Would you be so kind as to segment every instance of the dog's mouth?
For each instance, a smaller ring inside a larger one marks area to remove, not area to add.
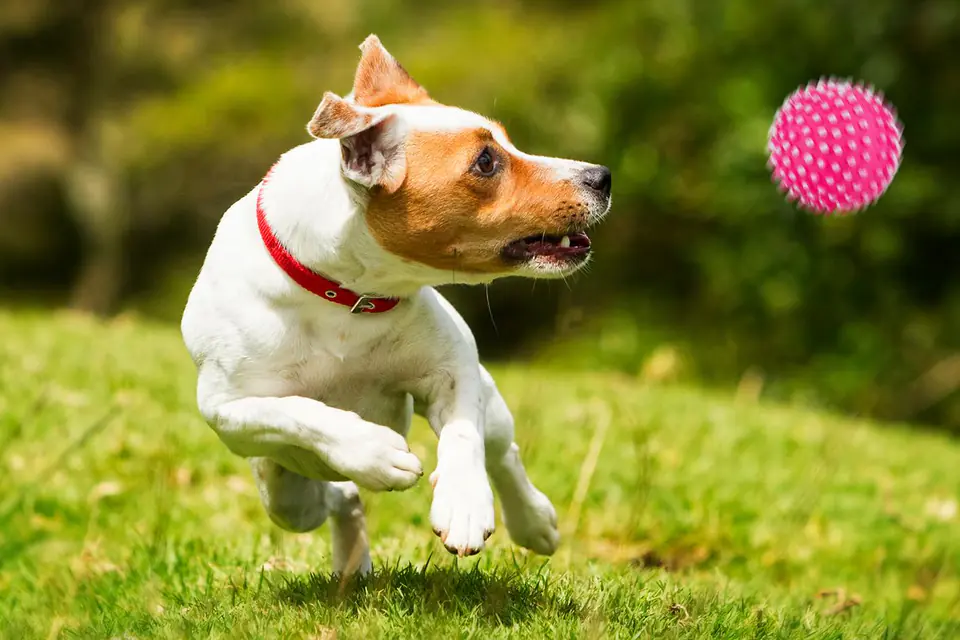
[[[576,262],[584,260],[589,254],[591,250],[591,243],[589,238],[584,232],[575,232],[562,235],[541,234],[523,238],[512,242],[503,249],[503,257],[514,262],[524,262],[539,258],[545,258],[561,262]]]

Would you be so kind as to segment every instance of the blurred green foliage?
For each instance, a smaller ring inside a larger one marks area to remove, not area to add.
[[[482,112],[503,121],[521,149],[610,164],[614,173],[614,211],[595,237],[597,259],[590,274],[569,285],[507,281],[489,290],[455,290],[450,293],[473,326],[487,356],[541,355],[569,366],[611,368],[640,375],[667,344],[677,352],[675,375],[721,385],[762,378],[765,394],[802,398],[855,412],[960,427],[960,127],[960,5],[954,0],[849,0],[845,2],[664,0],[446,2],[385,0],[211,0],[37,0],[0,4],[0,222],[0,276],[9,293],[21,298],[72,291],[73,304],[102,311],[133,305],[170,320],[176,318],[217,220],[226,207],[252,187],[280,152],[307,139],[303,128],[324,90],[348,92],[361,39],[374,31],[435,98]],[[876,207],[854,217],[827,220],[796,212],[772,187],[765,164],[765,137],[775,109],[795,87],[825,75],[864,79],[886,92],[905,124],[905,161],[892,187]]]

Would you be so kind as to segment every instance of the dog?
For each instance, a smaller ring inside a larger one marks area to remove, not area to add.
[[[578,270],[591,259],[588,229],[608,214],[612,173],[606,167],[570,160],[529,155],[516,149],[500,124],[471,112],[435,102],[372,34],[364,41],[352,91],[343,98],[327,91],[306,128],[314,139],[284,153],[259,184],[227,210],[219,224],[185,308],[180,330],[197,369],[197,400],[200,413],[230,451],[249,460],[263,506],[274,523],[287,531],[307,532],[332,519],[333,572],[344,575],[372,571],[360,488],[375,491],[406,490],[422,476],[422,465],[405,440],[414,413],[424,416],[439,438],[430,521],[447,550],[462,557],[480,552],[495,526],[493,484],[500,498],[504,523],[515,544],[547,556],[560,544],[556,512],[549,499],[530,482],[514,442],[514,421],[490,374],[480,363],[473,335],[459,314],[433,287],[451,283],[487,283],[499,277],[561,278]]]

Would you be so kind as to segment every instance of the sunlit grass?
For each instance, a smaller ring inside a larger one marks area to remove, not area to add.
[[[479,558],[457,561],[438,544],[427,523],[431,490],[425,481],[407,493],[366,496],[376,574],[365,581],[342,583],[330,577],[328,534],[284,534],[262,512],[245,462],[231,456],[197,415],[194,402],[194,372],[174,328],[121,319],[104,325],[80,316],[0,315],[0,634],[10,638],[85,637],[501,637],[857,637],[948,638],[960,636],[960,441],[906,427],[873,425],[795,409],[740,402],[690,389],[645,387],[630,379],[504,367],[494,372],[515,413],[529,473],[559,508],[565,543],[551,560],[530,556],[511,546],[502,527]],[[432,469],[435,437],[418,422],[412,448]]]

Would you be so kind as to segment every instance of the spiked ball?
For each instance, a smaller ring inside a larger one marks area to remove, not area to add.
[[[840,214],[856,212],[875,202],[888,188],[900,164],[902,151],[901,126],[893,109],[873,90],[860,84],[830,80],[822,80],[792,93],[778,111],[769,132],[768,144],[769,164],[774,180],[790,200],[815,213]]]

